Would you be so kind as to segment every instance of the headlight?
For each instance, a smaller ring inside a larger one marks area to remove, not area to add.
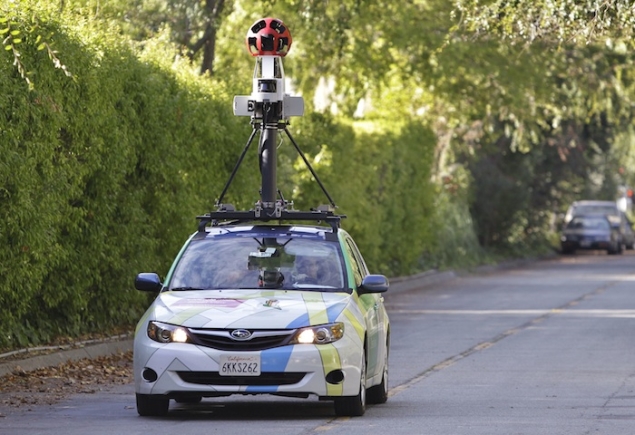
[[[153,321],[148,323],[147,334],[149,338],[160,343],[168,343],[173,342],[184,343],[188,341],[188,335],[186,329],[182,327]]]
[[[340,322],[336,323],[316,326],[312,327],[302,328],[297,331],[292,341],[293,344],[325,344],[335,342],[344,336],[344,324]]]

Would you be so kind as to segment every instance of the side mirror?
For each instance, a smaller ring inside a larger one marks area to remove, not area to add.
[[[374,293],[382,293],[387,291],[389,287],[389,282],[387,278],[383,275],[368,275],[363,279],[361,284],[358,289],[358,294],[360,295]]]
[[[162,284],[158,274],[154,273],[139,273],[135,279],[135,287],[137,290],[151,292],[158,292],[162,289]]]

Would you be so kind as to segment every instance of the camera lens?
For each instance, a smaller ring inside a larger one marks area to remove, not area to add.
[[[259,92],[272,93],[276,92],[277,87],[276,86],[276,81],[274,80],[259,80],[258,85],[258,90]]]

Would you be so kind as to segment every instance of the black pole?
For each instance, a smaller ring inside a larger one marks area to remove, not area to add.
[[[264,102],[262,111],[263,117],[260,148],[261,190],[262,188],[261,196],[262,206],[266,211],[271,212],[275,210],[275,206],[277,195],[277,138],[278,124],[277,103]]]

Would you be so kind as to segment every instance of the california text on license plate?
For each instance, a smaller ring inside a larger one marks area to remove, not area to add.
[[[259,376],[261,373],[261,362],[260,355],[249,355],[227,354],[220,355],[219,371],[219,375],[224,376]]]

